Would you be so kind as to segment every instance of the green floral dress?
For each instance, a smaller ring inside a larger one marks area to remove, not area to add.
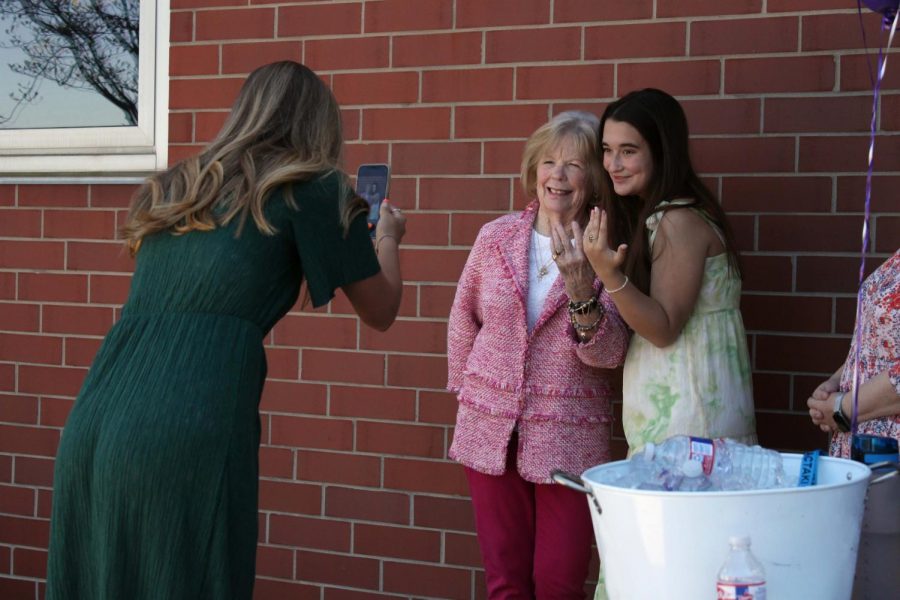
[[[675,344],[660,349],[638,334],[633,335],[624,367],[623,402],[623,424],[630,451],[635,452],[649,442],[657,443],[673,435],[683,434],[707,437],[729,437],[745,443],[756,443],[755,422],[750,366],[745,332],[740,311],[741,279],[729,270],[727,253],[706,258],[700,293],[694,310]],[[662,213],[658,212],[647,219],[651,249]]]

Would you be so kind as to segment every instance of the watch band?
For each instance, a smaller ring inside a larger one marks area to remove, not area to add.
[[[842,411],[842,401],[847,392],[841,392],[836,395],[836,397],[833,409],[833,420],[841,432],[849,432],[851,428],[851,424],[850,421]]]

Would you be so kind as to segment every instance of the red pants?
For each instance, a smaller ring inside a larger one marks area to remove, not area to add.
[[[486,475],[465,467],[474,509],[477,534],[484,565],[489,599],[584,599],[593,535],[589,510],[585,495],[556,484],[535,484],[521,478],[516,469],[516,437],[512,438],[508,454],[506,474],[499,476]]]

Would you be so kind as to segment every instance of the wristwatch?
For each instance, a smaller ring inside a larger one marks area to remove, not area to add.
[[[843,432],[849,432],[851,428],[851,424],[849,420],[842,410],[842,402],[846,392],[841,392],[836,395],[832,417],[839,430]]]

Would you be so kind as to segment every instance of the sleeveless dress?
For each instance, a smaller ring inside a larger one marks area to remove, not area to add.
[[[355,219],[346,238],[339,220],[339,177],[334,173],[293,185],[294,208],[285,199],[286,189],[275,192],[264,210],[277,235],[263,235],[249,219],[236,238],[237,220],[216,230],[175,235],[166,230],[143,239],[129,293],[121,318],[105,338],[65,425],[56,458],[46,599],[50,600],[249,599],[252,595],[257,537],[258,448],[260,441],[259,401],[267,369],[263,342],[270,329],[296,303],[304,279],[314,307],[328,303],[337,287],[374,275],[379,269],[363,214]]]
[[[741,280],[729,269],[727,253],[706,258],[700,291],[695,308],[677,340],[667,348],[659,348],[637,334],[633,336],[625,362],[623,378],[623,425],[630,453],[638,451],[648,442],[657,443],[673,435],[684,434],[705,437],[728,437],[744,443],[757,443],[750,365],[745,332],[740,311]],[[662,213],[657,212],[646,220],[651,249]],[[710,223],[720,238],[722,234]],[[700,216],[707,219],[701,211],[695,211]]]

